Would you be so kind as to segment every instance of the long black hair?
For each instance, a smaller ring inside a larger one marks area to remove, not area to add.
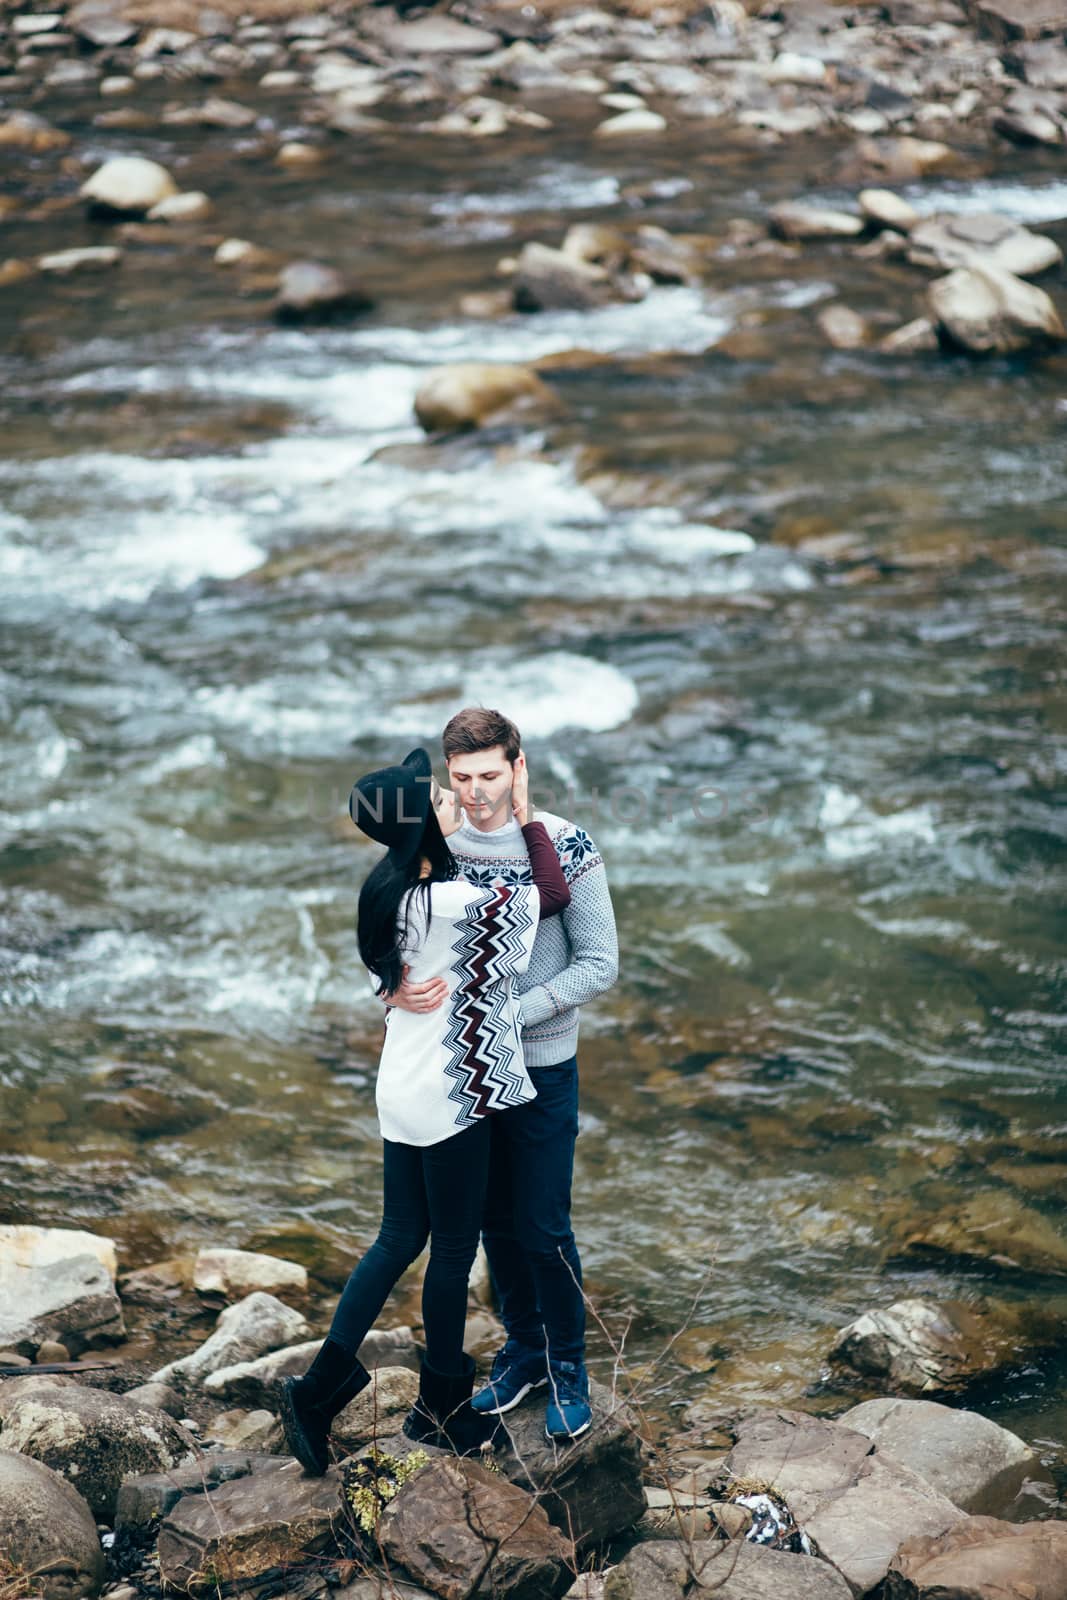
[[[360,955],[365,965],[380,982],[384,993],[393,994],[399,986],[402,978],[402,951],[410,936],[412,910],[419,902],[428,931],[431,914],[431,883],[453,880],[458,876],[458,867],[439,825],[435,811],[431,807],[419,846],[405,866],[399,866],[387,855],[373,868],[361,888],[358,903],[357,936]],[[431,870],[425,878],[419,878],[424,857],[429,860]]]

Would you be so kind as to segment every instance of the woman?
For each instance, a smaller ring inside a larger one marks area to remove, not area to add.
[[[281,1413],[288,1447],[309,1473],[320,1476],[327,1469],[329,1423],[370,1380],[355,1354],[401,1274],[431,1241],[422,1302],[426,1352],[421,1368],[418,1400],[403,1425],[406,1435],[470,1455],[491,1439],[500,1422],[470,1407],[475,1365],[463,1348],[468,1282],[477,1247],[489,1161],[489,1114],[529,1101],[536,1095],[524,1063],[511,981],[528,967],[539,917],[564,910],[571,896],[545,825],[530,819],[525,757],[516,761],[511,803],[529,850],[534,885],[484,889],[460,879],[446,839],[461,819],[431,778],[429,754],[417,748],[398,766],[378,770],[354,784],[348,808],[357,827],[389,848],[360,891],[357,930],[360,953],[380,994],[394,993],[407,966],[415,983],[439,976],[449,984],[449,1001],[430,1013],[388,1009],[375,1093],[384,1148],[384,1208],[378,1238],[352,1272],[334,1314],[328,1335],[304,1378],[284,1380]]]

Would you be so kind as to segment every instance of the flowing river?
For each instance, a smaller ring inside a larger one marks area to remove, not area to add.
[[[895,324],[912,316],[927,275],[835,244],[724,260],[704,287],[655,287],[640,304],[474,321],[456,306],[528,238],[556,244],[572,220],[640,222],[712,234],[788,195],[843,202],[790,147],[693,151],[671,138],[625,153],[559,129],[497,145],[397,137],[385,150],[351,139],[316,178],[278,173],[230,132],[103,136],[85,125],[92,155],[136,148],[213,195],[225,234],[345,264],[377,306],[345,328],[280,330],[200,246],[142,244],[116,274],[4,291],[0,471],[0,1006],[0,1212],[6,1220],[89,1226],[119,1238],[130,1266],[212,1242],[271,1249],[307,1262],[328,1300],[376,1223],[379,1169],[372,1082],[381,1022],[354,949],[355,894],[376,853],[358,843],[345,809],[353,776],[437,735],[460,703],[498,704],[522,727],[537,795],[590,829],[607,859],[623,953],[619,986],[585,1011],[575,1216],[593,1298],[636,1364],[650,1364],[685,1323],[655,1382],[665,1416],[700,1395],[845,1406],[820,1386],[831,1334],[864,1310],[910,1296],[996,1300],[1067,1313],[1067,1100],[1063,1070],[1066,720],[1062,636],[1067,516],[1067,365],[834,352],[817,333],[815,311],[836,295]],[[578,348],[587,353],[550,374],[563,406],[553,422],[427,443],[411,412],[420,376],[440,362],[527,360]],[[927,180],[902,191],[923,209],[997,209],[1067,241],[1067,184],[1046,159],[1010,152],[969,181]],[[1025,1348],[980,1406],[1033,1441],[1060,1474],[1067,1456],[1067,1361]],[[33,250],[111,237],[73,210],[33,224]],[[976,1202],[997,1219],[987,1254],[953,1241],[952,1228]]]

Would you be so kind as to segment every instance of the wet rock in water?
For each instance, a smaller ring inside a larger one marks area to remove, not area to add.
[[[816,315],[816,321],[827,342],[834,348],[840,350],[852,350],[861,348],[870,341],[870,329],[865,319],[851,308],[841,303],[834,303],[820,309]]]
[[[1067,1523],[1049,1521],[1014,1524],[978,1515],[938,1536],[918,1536],[907,1539],[890,1565],[883,1591],[883,1600],[962,1600],[1003,1600],[1025,1596],[1027,1600],[1067,1600]]]
[[[322,165],[327,154],[323,146],[299,141],[287,141],[280,146],[275,155],[275,164],[289,170],[310,170]]]
[[[1003,1266],[1031,1272],[1067,1275],[1067,1237],[1041,1214],[1002,1190],[982,1192],[902,1233],[901,1244],[906,1255],[930,1258],[948,1258]],[[1049,322],[1049,336],[1061,340],[1065,332],[1048,296],[1035,287],[1003,274],[958,272],[941,281],[942,286],[959,279],[959,302],[946,292],[940,299],[966,335],[971,321],[979,338],[987,325],[995,336],[1003,319],[1009,336],[1031,330],[1035,316],[1040,323]],[[1002,345],[976,343],[973,348],[1022,348],[1018,342]],[[969,279],[989,280],[989,290],[979,283],[972,294]]]
[[[645,224],[637,229],[630,254],[630,264],[658,283],[696,284],[700,282],[715,242],[709,236],[693,235],[672,235],[664,229]]]
[[[1004,1516],[1019,1508],[1021,1491],[1028,1481],[1047,1485],[1051,1480],[1038,1455],[1022,1439],[977,1412],[958,1409],[927,1401],[880,1397],[860,1404],[835,1420],[866,1435],[877,1447],[916,1472],[963,1511],[973,1514]],[[1034,1512],[1036,1496],[1023,1496],[1022,1504]]]
[[[280,274],[274,312],[275,319],[284,324],[331,322],[367,310],[374,304],[367,295],[350,283],[335,269],[313,261],[298,261],[289,264]]]
[[[603,1600],[683,1600],[684,1596],[699,1593],[714,1594],[718,1600],[852,1600],[853,1592],[844,1578],[825,1562],[812,1557],[782,1553],[741,1541],[700,1540],[688,1545],[678,1542],[655,1542],[638,1546],[604,1576]]]
[[[1007,273],[990,270],[960,269],[932,285],[928,297],[929,307],[943,334],[953,343],[973,353],[1014,353],[1062,341],[1067,335],[1051,298],[1043,291]],[[1052,1270],[1064,1272],[1062,1263]]]
[[[469,1459],[440,1455],[406,1481],[386,1507],[379,1526],[379,1541],[386,1558],[403,1566],[413,1578],[446,1600],[466,1600],[481,1584],[483,1569],[492,1560],[491,1593],[514,1600],[544,1600],[563,1591],[569,1581],[567,1565],[571,1546],[530,1494]]]
[[[396,1433],[414,1402],[418,1392],[418,1376],[408,1368],[381,1367],[371,1373],[371,1382],[335,1419],[331,1428],[331,1435],[345,1451],[353,1452],[377,1438]]]
[[[830,1362],[910,1395],[961,1393],[969,1386],[1018,1361],[1022,1353],[1056,1345],[1064,1332],[1059,1318],[1034,1310],[993,1302],[930,1302],[911,1298],[864,1314],[839,1332],[829,1351]]]
[[[498,49],[502,41],[496,33],[464,23],[445,14],[427,16],[413,22],[387,20],[372,25],[373,36],[391,56],[399,57],[422,54],[459,56],[482,55]]]
[[[544,415],[558,409],[558,402],[552,390],[529,368],[517,365],[470,362],[435,369],[422,383],[415,397],[414,408],[418,421],[427,432],[479,427],[491,419]]]
[[[929,318],[920,317],[894,330],[882,338],[878,344],[879,351],[885,354],[910,355],[928,353],[939,350],[940,344],[936,328]]]
[[[602,267],[536,242],[530,242],[524,246],[517,262],[514,279],[513,300],[516,310],[528,312],[551,310],[589,309],[621,300],[641,299],[645,290],[640,281],[607,271]]]
[[[257,1290],[302,1299],[307,1295],[308,1278],[307,1269],[297,1263],[267,1254],[230,1248],[216,1247],[201,1250],[196,1257],[193,1270],[193,1288],[203,1296],[220,1296],[229,1302]]]
[[[1067,33],[1067,0],[964,0],[965,9],[978,31],[1000,43],[1006,43],[1016,39],[1031,40]]]
[[[28,1267],[0,1263],[0,1344],[31,1356],[45,1339],[60,1339],[76,1354],[98,1345],[123,1339],[126,1333],[121,1306],[108,1269],[93,1255],[83,1255]]]
[[[147,215],[149,220],[176,223],[193,223],[205,220],[214,214],[214,206],[209,197],[202,191],[186,191],[166,198],[151,208]]]
[[[89,203],[89,214],[104,219],[118,217],[143,216],[162,200],[179,192],[178,187],[168,172],[161,165],[144,157],[120,156],[106,161],[82,186],[80,193]]]
[[[184,1591],[210,1584],[241,1584],[324,1548],[342,1517],[341,1484],[335,1468],[318,1478],[305,1476],[295,1463],[280,1458],[276,1469],[258,1470],[200,1493],[185,1493],[167,1513],[161,1525],[157,1544],[160,1575],[165,1583]]]
[[[115,0],[83,0],[67,13],[66,24],[77,37],[98,48],[105,49],[117,48],[135,39],[139,31],[139,24],[124,16],[122,5]]]
[[[862,213],[869,221],[880,227],[907,233],[921,220],[921,214],[911,204],[891,190],[871,188],[861,191],[857,197]]]
[[[179,103],[165,107],[161,120],[165,125],[192,126],[205,128],[242,129],[253,126],[257,120],[257,112],[249,106],[217,96],[210,96],[198,106]]]
[[[37,260],[38,269],[43,273],[61,276],[67,276],[75,274],[100,272],[119,266],[123,253],[117,246],[95,246],[69,249],[40,256]]]
[[[879,179],[885,182],[902,182],[941,170],[955,163],[957,158],[952,148],[940,141],[920,139],[909,135],[872,137],[859,140],[851,156],[844,164],[842,175],[846,182],[858,179]]]
[[[94,1600],[105,1580],[105,1560],[92,1513],[86,1501],[63,1476],[31,1457],[0,1447],[0,1579],[5,1580],[5,1593],[11,1568],[35,1574],[31,1592],[48,1600]]]
[[[1052,239],[1033,233],[1009,219],[986,213],[936,215],[922,219],[910,232],[907,258],[916,265],[949,269],[957,267],[992,267],[1020,277],[1034,276],[1062,262],[1062,252]]]
[[[1064,126],[1054,117],[1039,109],[1004,106],[995,113],[992,124],[995,130],[1016,144],[1058,146],[1064,142]]]
[[[589,1386],[593,1418],[590,1430],[566,1449],[557,1452],[544,1436],[544,1394],[537,1393],[503,1418],[509,1447],[498,1446],[497,1457],[501,1470],[513,1483],[536,1490],[551,1521],[573,1538],[579,1553],[626,1530],[645,1512],[646,1504],[641,1472],[641,1447],[632,1416],[605,1387],[593,1380]]]
[[[218,1370],[204,1380],[205,1391],[213,1396],[251,1406],[276,1406],[281,1380],[286,1377],[303,1375],[321,1346],[321,1338],[274,1351],[258,1359]],[[369,1371],[388,1366],[418,1371],[419,1362],[411,1327],[401,1327],[371,1331],[358,1350],[358,1358]]]
[[[0,288],[11,286],[35,275],[35,268],[31,263],[17,258],[8,258],[0,262]]]
[[[48,123],[44,118],[32,112],[16,111],[0,122],[0,148],[5,147],[40,153],[68,147],[72,141],[70,135]]]
[[[570,225],[559,248],[563,255],[578,262],[598,267],[609,273],[622,271],[628,265],[630,254],[630,243],[622,230],[608,224],[584,222]]]
[[[594,136],[600,139],[610,139],[627,138],[662,133],[668,128],[667,118],[646,108],[624,111],[600,123],[594,130]]]
[[[881,1580],[903,1540],[916,1533],[939,1534],[963,1519],[964,1514],[919,1475],[878,1450],[860,1431],[785,1409],[743,1417],[720,1474],[724,1485],[735,1479],[753,1479],[767,1485],[786,1503],[798,1527],[826,1560],[838,1569],[857,1594],[864,1594]]]
[[[769,220],[773,231],[781,238],[787,240],[810,240],[854,237],[862,233],[864,226],[862,217],[849,213],[793,202],[787,202],[770,209]]]
[[[152,1375],[155,1381],[167,1381],[176,1375],[192,1381],[201,1382],[209,1375],[245,1362],[306,1337],[310,1330],[302,1315],[271,1294],[257,1291],[225,1309],[218,1318],[215,1332],[195,1351],[162,1367]]]
[[[229,1449],[212,1446],[167,1472],[131,1475],[121,1483],[116,1502],[115,1531],[155,1528],[163,1516],[185,1495],[200,1494],[217,1485],[256,1473],[261,1476],[270,1472],[292,1469],[292,1458],[245,1449]]]
[[[72,1481],[98,1518],[111,1521],[121,1480],[130,1473],[152,1472],[174,1467],[194,1449],[194,1440],[167,1414],[121,1396],[55,1378],[21,1378],[0,1388],[0,1439],[4,1447],[32,1457]]]

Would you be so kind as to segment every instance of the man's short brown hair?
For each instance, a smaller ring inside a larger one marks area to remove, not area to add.
[[[519,730],[513,722],[497,710],[480,707],[468,707],[455,714],[446,725],[442,737],[443,753],[446,761],[457,755],[470,755],[499,745],[503,747],[506,760],[512,763],[517,759],[521,746]]]

